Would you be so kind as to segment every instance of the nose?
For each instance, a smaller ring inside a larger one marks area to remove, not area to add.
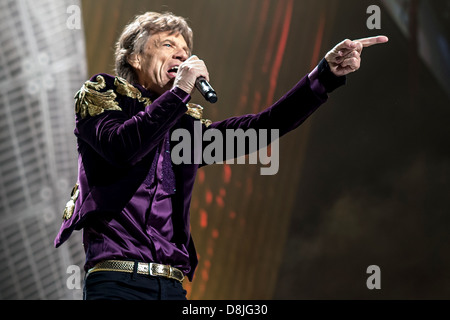
[[[181,49],[177,50],[174,54],[174,58],[180,60],[182,62],[186,61],[189,57],[189,56],[185,50]]]

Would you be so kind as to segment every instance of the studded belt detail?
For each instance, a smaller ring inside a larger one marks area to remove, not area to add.
[[[137,273],[140,274],[154,276],[160,276],[168,278],[177,280],[182,283],[184,279],[184,274],[180,270],[170,266],[154,263],[150,263],[138,262]],[[88,275],[94,272],[103,271],[113,271],[120,272],[133,273],[135,261],[107,260],[97,263],[93,268],[88,270]]]

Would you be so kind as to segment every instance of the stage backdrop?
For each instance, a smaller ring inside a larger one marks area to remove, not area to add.
[[[395,1],[337,0],[188,0],[81,0],[83,22],[80,30],[86,41],[87,77],[100,72],[113,73],[115,42],[126,24],[136,15],[148,11],[169,11],[187,18],[194,31],[194,53],[206,61],[220,102],[212,106],[196,93],[192,100],[205,106],[205,117],[214,121],[237,115],[256,113],[271,105],[317,65],[326,52],[345,38],[353,39],[381,34],[389,36],[390,44],[364,49],[361,70],[349,76],[347,85],[330,95],[330,100],[299,128],[280,139],[279,172],[272,176],[260,176],[260,165],[216,165],[203,168],[198,174],[191,205],[192,233],[198,249],[199,263],[194,282],[184,282],[190,299],[421,299],[450,297],[450,281],[447,275],[450,264],[448,252],[450,217],[446,198],[450,190],[449,97],[444,88],[445,72],[437,72],[423,55],[448,57],[448,32],[436,39],[440,46],[426,47],[422,41],[421,27],[434,21],[433,27],[443,31],[448,24],[449,1],[439,1],[443,6],[426,6],[426,15],[421,11],[424,1]],[[81,265],[82,249],[78,232],[70,246],[68,263]],[[374,3],[380,7],[380,29],[369,30],[367,8]],[[369,290],[367,268],[373,265],[379,266],[381,289]],[[30,255],[32,236],[22,227],[21,236]],[[57,266],[61,288],[66,288],[67,269]],[[73,90],[62,107],[73,117]],[[2,256],[12,269],[15,251],[8,250]],[[17,287],[12,277],[9,297],[16,297]],[[48,218],[56,230],[61,220]],[[2,251],[9,247],[2,237]],[[60,194],[70,194],[70,186]],[[399,21],[406,14],[413,18]],[[66,134],[74,130],[68,124]],[[405,33],[405,20],[410,32]]]
[[[261,176],[257,165],[218,165],[200,169],[192,202],[192,230],[198,249],[200,263],[193,284],[185,283],[191,299],[349,298],[449,298],[450,285],[446,272],[450,264],[447,253],[449,217],[445,198],[448,193],[450,172],[448,140],[449,98],[417,53],[419,44],[402,32],[383,3],[379,3],[382,30],[369,30],[367,9],[373,1],[252,0],[248,1],[136,1],[83,1],[89,73],[112,72],[114,44],[124,25],[136,14],[150,10],[170,11],[188,18],[195,33],[194,53],[206,61],[220,100],[216,105],[209,105],[198,95],[192,100],[204,104],[206,117],[214,121],[241,114],[259,112],[279,98],[318,63],[328,50],[343,39],[385,34],[390,37],[390,44],[364,50],[361,70],[348,78],[348,85],[332,94],[329,101],[300,128],[280,140],[280,170],[276,176]],[[382,290],[369,290],[366,285],[369,265],[379,265],[381,272]],[[443,22],[432,15],[420,20],[418,29],[429,21]],[[411,11],[408,2],[405,9],[407,15]]]

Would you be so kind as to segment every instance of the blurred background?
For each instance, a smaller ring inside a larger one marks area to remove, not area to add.
[[[187,18],[194,31],[194,53],[206,61],[219,99],[217,105],[209,105],[197,94],[192,99],[205,107],[205,117],[214,121],[237,115],[259,112],[274,102],[315,66],[326,53],[340,41],[382,34],[390,38],[390,43],[363,50],[361,70],[349,76],[347,85],[332,93],[328,102],[300,127],[280,140],[280,169],[275,176],[261,176],[259,165],[215,165],[201,169],[198,174],[191,207],[192,231],[200,260],[194,281],[184,283],[189,299],[450,299],[449,213],[448,198],[450,190],[450,0],[396,0],[376,1],[354,0],[151,0],[0,0],[0,299],[82,299],[81,289],[68,289],[68,266],[83,268],[84,256],[79,231],[59,249],[53,249],[53,240],[60,226],[63,208],[76,181],[77,155],[74,134],[74,95],[89,77],[100,72],[113,73],[114,44],[124,27],[135,15],[149,11],[169,11]],[[369,290],[366,285],[369,265],[378,265],[381,271],[381,290]],[[380,7],[380,29],[369,30],[367,23],[373,12],[366,13],[370,4]]]

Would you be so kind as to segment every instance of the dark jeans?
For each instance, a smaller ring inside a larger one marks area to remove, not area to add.
[[[83,300],[186,300],[186,292],[179,281],[162,277],[155,277],[148,275],[143,275],[135,273],[128,273],[112,271],[98,271],[88,275],[85,280],[83,296]]]

